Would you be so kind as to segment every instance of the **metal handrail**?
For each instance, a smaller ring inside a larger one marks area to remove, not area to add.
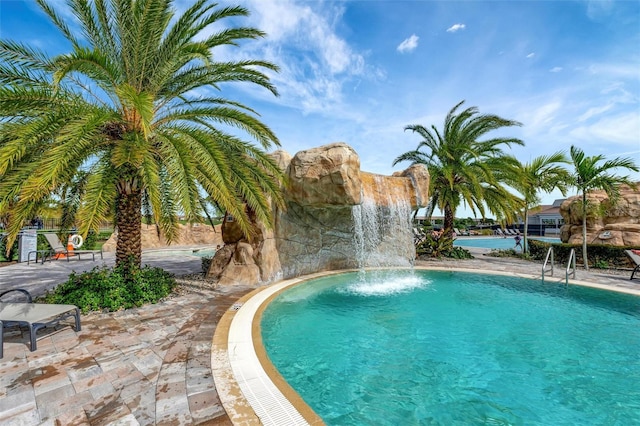
[[[572,275],[573,280],[574,279],[576,278],[576,257],[575,250],[571,249],[568,263],[566,268],[565,275],[565,282],[568,286],[569,275]],[[572,270],[572,272],[568,271]]]
[[[549,247],[544,263],[542,267],[542,282],[544,282],[545,273],[550,271],[550,276],[553,276],[554,268],[554,254],[553,247]],[[546,268],[548,262],[549,262],[549,258],[551,261],[550,268],[548,271]]]

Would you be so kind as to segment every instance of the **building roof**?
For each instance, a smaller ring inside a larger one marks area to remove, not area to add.
[[[555,200],[553,204],[549,205],[540,205],[536,207],[530,211],[530,215],[538,215],[536,216],[545,215],[552,215],[556,216],[560,215],[560,207],[562,203],[566,199],[558,199],[560,200]]]

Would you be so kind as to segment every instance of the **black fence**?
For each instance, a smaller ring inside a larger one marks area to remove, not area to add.
[[[61,220],[56,218],[36,218],[25,224],[25,228],[54,231],[62,230],[63,231],[68,229],[61,229]],[[114,226],[113,223],[106,221],[99,223],[99,232],[109,232],[114,230]],[[0,223],[0,232],[1,232],[4,224]],[[74,231],[77,227],[73,227],[67,231]]]

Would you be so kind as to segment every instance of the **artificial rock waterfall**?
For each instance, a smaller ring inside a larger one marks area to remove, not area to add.
[[[343,143],[335,143],[297,153],[293,158],[283,150],[273,154],[289,180],[284,192],[286,209],[275,212],[275,227],[269,231],[257,223],[258,234],[250,241],[245,239],[231,220],[225,220],[222,227],[224,247],[215,254],[206,278],[218,279],[220,285],[248,284],[254,285],[321,271],[378,266],[410,266],[415,258],[410,212],[427,204],[428,200],[429,174],[424,166],[415,165],[390,177],[360,171],[360,158],[351,147]]]

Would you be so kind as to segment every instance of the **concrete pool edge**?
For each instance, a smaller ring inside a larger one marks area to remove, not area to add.
[[[342,270],[338,271],[326,271],[282,281],[254,290],[237,301],[223,316],[216,329],[212,344],[212,372],[220,400],[232,423],[247,425],[280,425],[284,424],[299,425],[324,425],[323,421],[286,382],[271,363],[262,344],[260,333],[260,319],[262,313],[270,301],[287,288],[316,278],[348,272],[354,270]]]
[[[271,363],[262,344],[260,333],[260,321],[263,311],[278,294],[291,287],[315,278],[351,272],[356,270],[323,271],[322,272],[282,281],[257,289],[242,298],[224,314],[215,332],[212,349],[212,366],[214,378],[220,399],[227,413],[234,424],[251,424],[280,425],[283,420],[288,424],[312,425],[324,424],[321,419],[286,382]],[[491,275],[498,275],[540,280],[540,274],[509,272],[482,269],[458,268],[419,265],[412,268],[379,268],[383,269],[405,269],[476,273]],[[627,289],[578,280],[569,280],[569,284],[640,296],[640,290]],[[545,277],[545,283],[554,284],[564,284],[565,279],[557,277]]]

